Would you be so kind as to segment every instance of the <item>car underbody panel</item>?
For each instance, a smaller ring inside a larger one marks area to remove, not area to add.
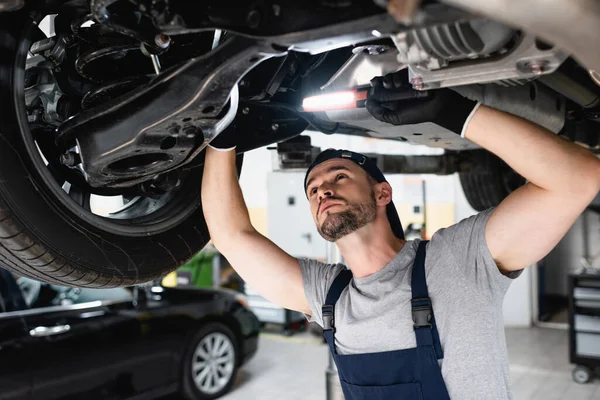
[[[599,124],[600,91],[593,74],[569,58],[568,52],[529,33],[443,4],[411,2],[398,15],[398,1],[389,2],[387,10],[368,0],[345,3],[317,1],[306,4],[264,2],[259,5],[242,2],[204,2],[200,4],[174,0],[165,3],[116,0],[92,0],[87,14],[85,1],[75,1],[77,15],[67,29],[59,30],[54,39],[34,42],[30,70],[50,70],[25,92],[29,106],[42,103],[41,118],[56,129],[55,143],[62,155],[61,162],[80,174],[91,188],[130,188],[161,179],[193,162],[209,142],[228,127],[244,137],[243,151],[297,136],[307,124],[317,130],[398,140],[453,150],[474,150],[477,146],[432,123],[394,127],[373,119],[364,108],[305,113],[300,105],[304,96],[365,86],[374,77],[406,68],[413,89],[423,91],[449,86],[465,96],[532,121],[552,131],[581,136],[582,128]],[[60,99],[70,90],[56,68],[70,63],[90,90],[70,113]],[[131,58],[146,63],[137,75],[131,71],[122,76],[126,67],[116,68],[114,75],[99,76],[103,60],[113,62]],[[598,146],[597,136],[586,134],[583,141],[590,147]],[[250,121],[258,127],[256,133],[247,127]],[[93,20],[95,24],[84,27],[84,22]]]

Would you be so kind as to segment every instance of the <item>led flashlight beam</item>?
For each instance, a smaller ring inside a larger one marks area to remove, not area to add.
[[[351,109],[363,106],[365,101],[367,98],[367,90],[346,90],[342,91],[329,93],[304,98],[302,105],[304,111],[309,112],[325,111],[332,110]]]

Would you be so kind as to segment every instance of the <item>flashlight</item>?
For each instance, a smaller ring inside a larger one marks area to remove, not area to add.
[[[350,109],[361,107],[367,99],[368,89],[354,89],[328,93],[304,98],[302,105],[304,111],[311,112],[335,110]]]
[[[364,86],[355,89],[351,89],[308,97],[303,99],[302,107],[305,112],[313,112],[350,109],[361,108],[365,107],[366,100],[370,98],[380,103],[392,102],[429,97],[429,91],[418,91],[414,90],[410,87],[404,87],[393,89],[386,89],[368,86]]]

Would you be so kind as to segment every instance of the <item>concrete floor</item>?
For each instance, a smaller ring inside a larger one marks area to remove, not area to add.
[[[250,399],[271,400],[305,400],[310,399],[325,400],[325,378],[324,373],[327,363],[327,348],[320,340],[308,333],[301,333],[288,338],[274,334],[261,334],[259,350],[255,358],[240,370],[236,385],[231,393],[223,397],[224,400],[245,400]],[[506,332],[509,355],[511,362],[511,374],[513,393],[516,400],[581,400],[600,399],[600,379],[585,385],[575,384],[571,378],[572,367],[568,361],[568,336],[566,331],[535,328],[529,329],[517,329],[509,328]]]

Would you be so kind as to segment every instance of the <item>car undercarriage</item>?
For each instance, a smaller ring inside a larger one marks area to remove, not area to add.
[[[397,22],[394,17],[372,2],[316,2],[318,12],[308,5],[269,3],[220,5],[216,2],[194,5],[182,1],[156,2],[92,1],[88,13],[86,1],[68,2],[60,8],[73,19],[52,38],[33,43],[25,81],[35,80],[37,71],[49,68],[48,76],[57,76],[51,90],[32,85],[25,93],[32,111],[57,128],[55,142],[64,162],[92,188],[153,187],[152,180],[176,182],[176,178],[163,176],[189,165],[209,142],[232,123],[243,126],[246,146],[242,151],[291,138],[309,124],[324,131],[402,140],[454,150],[470,150],[477,146],[434,125],[394,127],[373,120],[364,109],[307,114],[301,108],[302,98],[310,94],[367,85],[372,77],[408,67],[410,82],[417,91],[453,86],[466,96],[529,119],[557,133],[564,127],[567,113],[583,112],[577,122],[596,123],[593,112],[585,116],[585,112],[600,105],[597,89],[587,72],[571,64],[558,71],[568,58],[568,53],[525,32],[439,4],[423,5],[409,26]],[[241,122],[252,113],[277,113],[277,117],[262,118],[263,126]],[[583,139],[590,145],[597,145],[597,134]],[[88,21],[97,21],[92,26],[82,27]]]
[[[15,115],[6,131],[18,126],[19,156],[27,158],[48,196],[64,198],[59,203],[91,226],[99,226],[106,232],[141,238],[169,231],[198,211],[189,201],[195,193],[190,184],[201,175],[205,147],[226,129],[239,137],[238,153],[278,143],[280,152],[308,157],[311,153],[299,136],[305,130],[395,140],[445,149],[445,154],[429,160],[386,156],[390,164],[406,173],[459,173],[469,200],[477,210],[492,206],[525,181],[476,145],[434,123],[394,126],[377,121],[362,107],[306,111],[302,102],[307,97],[367,87],[371,78],[406,69],[409,85],[421,92],[448,87],[469,98],[529,120],[597,152],[600,147],[600,60],[587,46],[598,36],[600,7],[580,0],[568,11],[581,17],[581,26],[558,33],[560,17],[545,10],[540,17],[529,13],[538,2],[523,4],[497,0],[481,6],[481,12],[472,12],[476,2],[457,0],[445,2],[409,0],[220,1],[136,0],[0,1],[0,18],[20,17],[20,26],[2,28],[13,40],[11,61],[0,78],[14,86],[3,97]],[[138,273],[115,285],[146,279],[175,267],[195,253],[192,249],[171,257],[170,265],[140,275],[138,259],[124,262]],[[123,206],[109,215],[94,215],[90,205],[90,196],[122,196]],[[484,198],[473,187],[488,179],[499,179],[500,193]],[[44,18],[52,25],[50,33],[41,31]],[[197,230],[203,244],[208,240],[204,227]],[[109,258],[112,266],[122,273],[120,263]],[[506,9],[490,19],[502,4]]]

